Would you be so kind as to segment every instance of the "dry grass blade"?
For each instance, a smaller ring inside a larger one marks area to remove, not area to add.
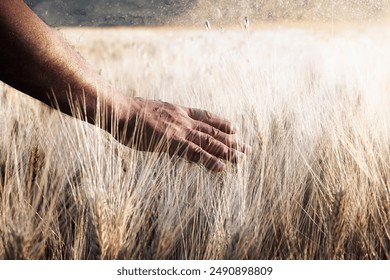
[[[124,147],[100,129],[50,110],[6,86],[0,85],[0,125],[4,133],[0,133],[0,259],[388,259],[390,255],[390,136],[390,98],[387,85],[390,75],[390,32],[385,28],[334,33],[328,38],[326,32],[317,34],[305,29],[280,28],[271,30],[257,28],[252,24],[250,29],[219,32],[192,29],[162,30],[64,30],[66,36],[77,39],[75,43],[84,56],[102,69],[103,74],[123,88],[136,88],[143,98],[160,99],[191,107],[201,107],[232,121],[237,128],[237,139],[251,145],[251,151],[236,165],[229,164],[226,172],[214,174],[195,164],[167,155],[140,152]]]

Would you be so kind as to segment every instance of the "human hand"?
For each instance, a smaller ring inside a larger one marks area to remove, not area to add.
[[[158,152],[163,152],[167,153],[171,156],[179,156],[191,162],[199,163],[211,171],[218,172],[225,170],[226,166],[223,160],[236,163],[241,154],[245,153],[246,148],[231,138],[235,131],[230,123],[206,111],[198,109],[184,107],[165,102],[148,100],[137,98],[131,98],[130,103],[131,111],[120,115],[120,122],[127,129],[124,138],[127,146],[143,151]]]

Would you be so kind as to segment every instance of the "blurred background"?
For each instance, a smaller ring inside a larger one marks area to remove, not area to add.
[[[196,25],[203,24],[206,19],[218,25],[237,25],[244,17],[248,17],[252,23],[259,23],[279,21],[287,22],[306,21],[316,21],[320,22],[333,21],[375,21],[387,17],[390,9],[390,0],[252,0],[126,0],[26,0],[25,2],[43,19],[52,26],[116,26],[120,25],[141,26],[178,25]]]

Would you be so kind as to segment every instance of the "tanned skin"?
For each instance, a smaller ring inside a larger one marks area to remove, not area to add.
[[[245,152],[244,148],[238,147],[238,143],[231,139],[234,129],[230,123],[204,110],[183,107],[164,102],[134,98],[120,92],[114,88],[101,76],[65,41],[60,33],[47,25],[21,0],[0,0],[0,80],[20,91],[68,115],[74,115],[72,108],[79,105],[84,113],[84,120],[101,127],[109,132],[121,143],[135,149],[153,152],[165,152],[172,156],[177,155],[186,159],[191,162],[200,163],[208,169],[217,172],[225,170],[226,166],[224,161],[236,162],[240,154]],[[117,122],[113,129],[114,118]]]

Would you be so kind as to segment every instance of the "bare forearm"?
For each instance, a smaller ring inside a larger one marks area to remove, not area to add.
[[[101,77],[66,43],[58,32],[50,28],[34,14],[22,0],[0,0],[0,79],[15,88],[51,106],[58,107],[62,112],[73,115],[72,105],[80,106],[82,117],[89,122],[96,124],[103,120],[102,126],[125,145],[146,151],[165,152],[173,156],[177,155],[190,161],[200,163],[211,170],[218,171],[224,170],[225,166],[220,159],[236,162],[239,151],[245,150],[228,136],[235,132],[230,123],[202,110],[186,108],[167,103],[131,98],[117,92]],[[118,121],[114,128],[111,124],[114,119]],[[103,108],[106,113],[99,111]]]
[[[98,99],[109,107],[112,106],[113,91],[108,83],[103,79],[85,62],[83,58],[66,43],[59,32],[49,27],[34,14],[22,0],[0,0],[0,79],[17,89],[51,106],[58,106],[61,111],[68,114],[73,113],[68,99],[73,100],[73,104],[82,105],[86,110],[87,118],[90,122],[94,122]],[[116,98],[121,97],[117,94]]]

